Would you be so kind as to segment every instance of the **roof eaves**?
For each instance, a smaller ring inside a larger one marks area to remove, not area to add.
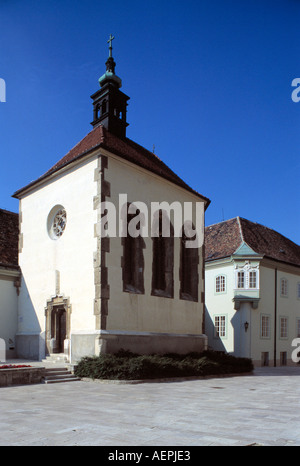
[[[277,263],[291,266],[295,267],[300,268],[300,264],[298,263],[292,262],[288,260],[281,260],[271,256],[265,255],[262,257],[271,261],[273,261]]]
[[[12,196],[13,198],[17,198],[18,199],[20,195],[21,194],[29,189],[33,187],[40,182],[44,181],[44,180],[72,163],[76,162],[85,156],[91,153],[102,146],[102,142],[98,144],[76,156],[74,158],[55,168],[51,169],[43,175],[37,179],[33,181],[24,187],[16,191]]]
[[[134,164],[161,177],[182,188],[192,193],[196,196],[202,199],[205,203],[205,211],[211,203],[210,199],[202,195],[196,191],[188,185],[160,159],[155,155],[155,156],[160,163],[173,174],[173,176],[177,178],[179,182],[177,182],[164,174],[159,175],[155,169],[148,167],[144,167],[143,164],[136,161],[132,161],[131,158],[124,154],[116,148],[112,148],[104,142],[101,145],[102,148]],[[138,145],[137,142],[133,144]],[[141,148],[145,151],[147,149]]]
[[[13,269],[12,270],[20,271],[20,266],[17,264],[9,264],[0,262],[0,274],[1,272],[1,271],[9,270]]]

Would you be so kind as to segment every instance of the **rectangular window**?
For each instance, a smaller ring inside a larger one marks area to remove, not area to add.
[[[218,337],[226,337],[226,316],[215,316],[215,336]]]
[[[216,277],[216,293],[220,293],[225,292],[225,276],[220,276]]]
[[[298,282],[297,287],[297,298],[300,299],[300,282]]]
[[[238,272],[238,279],[237,288],[244,288],[245,284],[245,276],[244,272]]]
[[[259,270],[258,265],[251,265],[247,260],[246,263],[242,269],[240,265],[235,265],[235,289],[252,290],[259,290]]]
[[[261,315],[261,338],[270,338],[270,317],[268,316],[263,315],[262,317]]]
[[[280,320],[280,338],[287,338],[288,336],[288,319],[285,317],[281,317]]]
[[[249,288],[256,288],[257,286],[256,281],[257,275],[255,271],[250,271],[249,276]]]
[[[281,296],[287,296],[288,294],[288,284],[287,279],[283,279],[285,278],[281,279],[281,286],[280,288],[281,292]]]

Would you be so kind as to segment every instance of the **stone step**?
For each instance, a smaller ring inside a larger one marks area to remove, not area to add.
[[[70,372],[72,371],[53,371],[51,372],[46,372],[45,375],[48,379],[53,378],[60,378],[65,377],[70,375],[74,375]]]
[[[54,367],[52,368],[45,368],[45,374],[48,375],[53,375],[57,373],[62,374],[69,372],[70,372],[68,368],[66,367]]]
[[[49,384],[67,382],[80,381],[81,379],[77,377],[67,368],[62,368],[58,367],[56,368],[46,368],[44,376],[44,380],[43,380],[45,384]]]
[[[73,377],[57,379],[46,380],[45,378],[44,383],[46,384],[53,384],[60,383],[71,382],[80,381],[81,379],[74,376]]]
[[[47,363],[54,363],[63,362],[67,362],[68,358],[65,354],[61,353],[56,353],[52,354],[48,355],[50,356],[46,356],[46,358],[42,360],[42,362]]]

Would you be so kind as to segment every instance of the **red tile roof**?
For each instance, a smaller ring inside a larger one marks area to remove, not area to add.
[[[0,266],[12,268],[18,268],[18,247],[19,225],[19,218],[18,214],[1,209],[0,210]]]
[[[209,199],[195,191],[189,186],[178,176],[160,159],[154,154],[128,138],[121,139],[109,132],[100,124],[89,133],[61,159],[49,170],[42,176],[25,187],[17,191],[13,196],[18,198],[22,192],[71,163],[86,156],[96,149],[103,148],[114,154],[158,175],[191,192],[205,201],[207,209],[210,202]]]
[[[205,228],[205,261],[211,261],[231,256],[244,241],[252,249],[257,253],[271,259],[278,261],[300,266],[300,246],[290,240],[279,233],[265,226],[250,221],[240,217],[238,217],[225,221]]]
[[[240,245],[242,241],[238,223],[236,218],[230,220],[206,227],[205,230],[205,260],[212,260],[219,259],[224,257],[231,256],[237,249]]]

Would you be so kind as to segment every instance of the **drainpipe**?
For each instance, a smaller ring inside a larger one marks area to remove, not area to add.
[[[276,352],[277,348],[276,343],[277,345],[277,268],[275,268],[275,286],[274,313],[274,367],[276,367],[276,358],[277,356]]]

